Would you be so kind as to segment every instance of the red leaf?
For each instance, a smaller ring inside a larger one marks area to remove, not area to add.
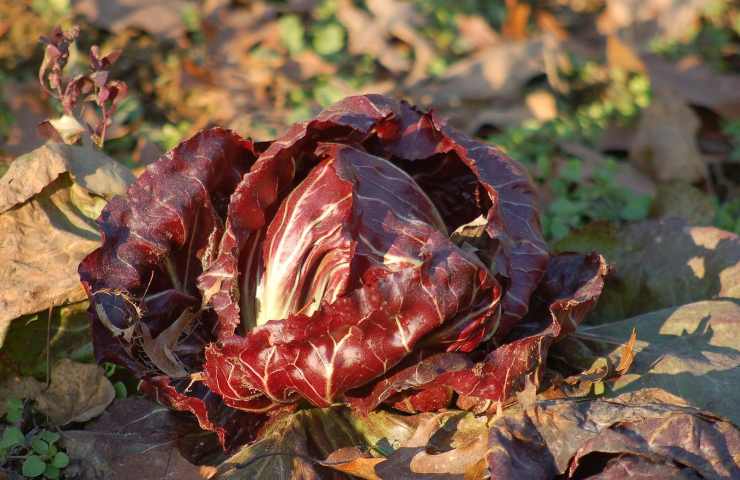
[[[224,444],[253,441],[272,413],[303,398],[321,407],[341,400],[368,411],[384,401],[409,412],[445,408],[456,391],[468,404],[484,400],[504,401],[540,368],[550,344],[573,329],[599,296],[606,267],[599,255],[549,257],[541,234],[534,191],[523,168],[495,148],[473,140],[449,128],[437,116],[378,95],[348,97],[307,122],[294,125],[282,138],[258,146],[222,129],[207,130],[182,143],[151,166],[128,191],[127,197],[112,200],[99,219],[104,244],[81,263],[80,276],[90,296],[97,359],[122,363],[144,379],[144,390],[172,408],[193,412],[203,428],[216,431]],[[114,102],[126,92],[110,84],[106,99]],[[93,60],[103,68],[114,61],[93,51]]]

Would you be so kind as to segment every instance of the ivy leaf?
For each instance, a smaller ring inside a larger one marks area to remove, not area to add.
[[[67,454],[63,452],[58,452],[54,457],[51,465],[59,469],[64,468],[69,465],[69,458]]]
[[[40,456],[36,455],[31,455],[27,457],[22,466],[22,472],[23,476],[31,478],[37,477],[43,474],[46,470],[46,465]]]
[[[19,422],[22,418],[23,412],[23,401],[15,398],[9,398],[6,403],[6,421],[9,423],[15,423]]]
[[[41,455],[47,454],[49,450],[49,444],[42,440],[38,438],[34,438],[31,443],[31,448],[37,453]]]
[[[315,51],[321,55],[330,55],[340,52],[344,47],[344,30],[338,23],[331,23],[315,29],[312,45]]]
[[[280,18],[278,21],[280,36],[282,42],[291,54],[298,53],[304,49],[304,28],[301,19],[295,15],[287,15]]]
[[[46,465],[44,473],[44,477],[48,479],[53,480],[58,479],[60,476],[60,469],[52,465]]]
[[[10,449],[18,445],[22,445],[25,440],[23,433],[20,428],[16,427],[7,427],[3,433],[3,436],[0,440],[0,449],[7,450],[5,449]]]
[[[128,394],[127,388],[125,384],[120,381],[118,381],[113,384],[113,386],[115,390],[115,395],[117,399],[123,399],[127,398]]]
[[[47,430],[43,430],[37,437],[51,445],[58,441],[60,437],[58,433]]]
[[[9,449],[15,446],[23,444],[25,440],[25,438],[21,430],[14,426],[8,426],[4,431],[2,437],[0,440],[0,449]]]

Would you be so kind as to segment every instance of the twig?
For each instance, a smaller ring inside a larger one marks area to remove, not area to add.
[[[49,308],[48,312],[47,321],[46,346],[46,386],[47,390],[50,387],[51,379],[50,349],[51,325],[52,318],[53,302]]]

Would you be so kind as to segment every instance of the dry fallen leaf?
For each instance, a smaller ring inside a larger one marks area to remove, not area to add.
[[[17,377],[9,379],[0,386],[1,398],[11,398],[33,400],[38,411],[47,416],[52,425],[60,426],[73,422],[85,422],[100,415],[115,397],[115,389],[105,376],[102,368],[97,365],[81,363],[66,359],[62,359],[52,367],[50,386],[31,377]],[[5,407],[3,401],[1,415]]]
[[[736,334],[740,326],[740,302],[727,299],[698,302],[644,314],[627,320],[582,328],[583,337],[595,341],[596,348],[609,349],[611,342],[624,341],[633,327],[639,329],[639,336],[635,348],[635,360],[630,370],[611,384],[611,388],[617,393],[627,392],[646,387],[658,387],[682,398],[694,406],[725,416],[736,423],[740,422],[740,413],[737,407],[739,399],[737,386],[740,381],[740,336]]]
[[[452,65],[440,79],[432,83],[426,93],[431,96],[430,102],[446,105],[460,103],[466,100],[483,100],[493,98],[509,98],[519,95],[524,84],[533,77],[544,72],[544,48],[542,39],[532,39],[527,41],[502,43],[488,48],[469,58]]]
[[[415,7],[411,4],[389,0],[369,0],[365,2],[369,12],[356,7],[350,0],[340,0],[337,10],[337,17],[348,31],[348,49],[351,54],[368,54],[377,59],[379,63],[395,74],[405,73],[404,84],[411,84],[427,77],[427,69],[434,57],[434,50],[427,40],[416,31],[415,27],[420,24],[421,18]],[[404,51],[393,44],[394,38],[410,46],[414,56],[413,63]]]
[[[526,41],[498,43],[480,51],[450,66],[440,78],[421,82],[409,88],[407,93],[416,103],[432,107],[454,125],[468,132],[475,133],[484,123],[499,126],[519,124],[522,120],[533,117],[529,109],[522,105],[521,97],[524,86],[530,79],[545,72],[545,50],[544,41],[540,38],[533,38]]]
[[[696,138],[700,123],[695,113],[686,105],[668,92],[657,91],[650,105],[641,113],[636,136],[630,150],[630,159],[638,168],[660,182],[679,180],[690,182],[695,182],[703,179],[708,175],[702,154],[699,150]]]
[[[24,314],[37,312],[52,306],[84,300],[85,296],[77,277],[77,266],[83,257],[98,245],[99,235],[93,221],[108,198],[124,192],[127,184],[134,178],[127,169],[99,152],[85,148],[56,144],[49,144],[17,159],[0,181],[0,229],[3,233],[0,243],[0,257],[4,260],[0,265],[0,345],[2,345],[8,326],[12,320]]]
[[[549,353],[550,364],[563,363],[573,368],[587,368],[582,372],[563,379],[558,375],[551,379],[549,388],[540,394],[543,399],[554,399],[570,397],[585,397],[593,393],[598,395],[602,393],[606,382],[612,382],[626,374],[634,363],[637,332],[634,328],[625,343],[615,350],[611,349],[617,341],[609,341],[605,346],[604,351],[595,352],[585,344],[583,338],[590,338],[589,334],[584,334],[585,330],[581,329],[577,334],[566,338],[556,344]],[[586,362],[591,362],[589,368],[585,367]],[[606,356],[597,356],[603,352]]]
[[[346,476],[334,473],[329,469],[322,466],[319,460],[338,450],[362,444],[362,436],[353,429],[347,417],[346,409],[329,409],[305,410],[274,420],[259,441],[242,449],[218,466],[215,478],[221,480],[229,479],[266,478],[303,478],[307,479],[330,478],[349,478]]]
[[[0,399],[32,399],[44,390],[45,384],[31,377],[12,377],[5,380],[0,386]],[[3,400],[0,404],[0,416],[5,416],[7,404]]]
[[[676,475],[688,478],[736,478],[740,473],[736,461],[740,452],[740,431],[731,423],[691,408],[680,406],[681,401],[657,389],[645,389],[609,400],[559,400],[539,402],[535,416],[515,406],[491,422],[487,457],[491,479],[528,478],[536,479],[555,478],[584,478],[584,476],[613,471],[624,460],[631,462],[636,472],[646,470],[664,472],[658,478],[672,478]]]
[[[352,451],[347,449],[333,453],[321,464],[367,479],[458,478],[477,466],[480,459],[484,457],[488,443],[486,417],[476,417],[469,412],[451,411],[450,412],[417,414],[412,420],[413,424],[406,424],[406,438],[395,444],[390,443],[387,437],[378,439],[372,435],[366,437],[375,448],[393,448],[384,458],[372,457],[357,450]],[[374,412],[372,419],[359,417],[354,420],[355,427],[362,431],[369,429],[376,434],[383,429],[368,424],[379,421],[383,425],[405,424],[402,416],[384,412]]]
[[[465,47],[473,51],[480,50],[493,45],[499,41],[499,36],[484,18],[478,15],[467,15],[459,14],[455,17],[458,30],[464,42]]]
[[[556,251],[602,252],[614,269],[607,278],[604,290],[599,302],[587,321],[593,323],[613,322],[661,309],[709,299],[730,298],[740,298],[740,240],[737,235],[712,227],[694,227],[676,218],[665,220],[634,223],[620,228],[612,225],[597,223],[576,231],[554,245]]]
[[[645,66],[638,53],[631,46],[624,42],[617,35],[609,35],[607,38],[606,52],[607,62],[610,68],[618,68],[626,71],[637,72],[645,72]]]
[[[628,459],[641,469],[658,465],[673,473],[672,467],[684,474],[698,474],[713,478],[733,478],[738,471],[735,460],[740,452],[740,431],[729,422],[692,408],[679,398],[659,389],[641,389],[607,401],[599,399],[563,400],[530,399],[532,403],[528,408],[518,405],[502,410],[492,417],[476,417],[468,412],[427,413],[406,417],[385,412],[374,412],[370,418],[355,417],[352,424],[363,433],[373,455],[357,447],[339,449],[328,456],[322,465],[366,479],[409,479],[436,478],[444,479],[479,478],[503,479],[518,478],[548,479],[561,475],[565,478],[583,478],[586,472],[594,473],[615,471],[621,459]],[[390,436],[382,436],[383,428],[389,428]],[[630,352],[625,352],[626,363],[632,359]],[[589,455],[601,451],[605,458]],[[400,426],[404,434],[396,438]],[[626,350],[635,345],[632,340]]]
[[[6,135],[0,139],[0,153],[17,156],[36,148],[43,144],[44,140],[37,132],[37,125],[48,117],[51,113],[49,107],[39,95],[39,88],[37,82],[31,82],[23,84],[18,84],[10,82],[4,82],[2,86],[2,99],[7,106],[10,115],[13,120]]]
[[[527,28],[532,6],[526,3],[521,3],[517,0],[506,0],[506,17],[501,29],[503,35],[513,40],[524,40],[527,36]]]
[[[181,13],[188,4],[185,0],[169,0],[154,2],[143,0],[74,0],[71,7],[76,13],[86,16],[94,25],[117,33],[129,28],[135,28],[140,29],[158,37],[175,40],[181,37],[186,32]]]
[[[124,194],[128,185],[134,178],[129,170],[100,151],[92,148],[54,143],[50,143],[22,156],[12,162],[8,170],[0,180],[0,214],[36,195],[65,172],[69,172],[76,184],[97,195],[109,199],[116,195]]]
[[[654,88],[675,92],[674,102],[682,99],[685,103],[707,107],[727,118],[740,118],[740,75],[733,73],[720,73],[713,70],[695,57],[687,57],[676,63],[672,63],[657,55],[646,55],[642,57]]]
[[[165,407],[141,398],[128,398],[116,402],[97,420],[82,430],[64,431],[63,436],[64,446],[72,461],[72,466],[83,479],[127,480],[134,477],[140,480],[170,480],[212,478],[213,468],[196,466],[183,457],[180,450],[189,450],[186,444],[213,443],[209,435],[182,424],[182,420]]]
[[[105,377],[103,369],[99,365],[78,363],[68,359],[62,359],[52,369],[50,386],[35,397],[36,407],[39,411],[48,416],[50,421],[54,425],[63,425],[74,422],[85,422],[100,415],[115,397],[115,390],[109,380]]]
[[[536,119],[544,122],[555,119],[558,114],[556,100],[553,94],[545,90],[535,90],[527,95],[525,99],[525,103]]]
[[[620,31],[624,31],[635,40],[645,42],[656,36],[669,40],[686,40],[699,22],[702,11],[707,5],[706,0],[687,0],[683,1],[663,0],[608,0],[606,4],[606,8],[597,21],[599,31],[606,35]]]

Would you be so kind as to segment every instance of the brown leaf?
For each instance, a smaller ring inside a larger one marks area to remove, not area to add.
[[[562,474],[564,478],[582,478],[602,471],[604,462],[627,457],[636,460],[638,471],[644,464],[671,467],[679,464],[681,473],[699,475],[703,478],[733,478],[740,473],[735,460],[740,453],[740,431],[730,423],[693,409],[664,403],[671,397],[649,389],[642,389],[637,394],[619,397],[608,401],[600,400],[578,401],[568,400],[540,401],[535,417],[519,408],[510,409],[492,422],[489,437],[488,463],[491,479],[526,478],[551,478]]]
[[[728,299],[698,302],[645,314],[626,320],[597,326],[583,327],[581,333],[594,341],[597,349],[609,350],[612,343],[624,341],[632,329],[639,329],[639,339],[635,344],[634,351],[635,359],[630,370],[611,384],[612,389],[617,393],[634,391],[646,387],[659,387],[686,400],[697,407],[723,415],[736,423],[740,423],[740,415],[737,407],[739,400],[737,386],[740,381],[740,336],[736,333],[740,327],[740,301],[733,301]]]
[[[705,0],[668,1],[662,0],[609,0],[606,4],[606,8],[597,22],[600,33],[611,34],[621,30],[626,32],[637,41],[647,43],[647,41],[656,36],[669,40],[686,40],[699,22],[700,16],[707,4]]]
[[[583,478],[585,472],[617,471],[619,458],[636,459],[638,467],[656,465],[669,467],[679,465],[681,474],[698,474],[713,478],[732,478],[737,470],[734,460],[740,452],[740,432],[731,423],[689,407],[680,399],[660,389],[642,389],[611,400],[538,400],[535,408],[512,407],[498,412],[493,418],[477,417],[468,412],[449,412],[419,414],[411,417],[376,411],[368,418],[356,417],[352,422],[358,430],[376,432],[365,437],[373,452],[383,453],[384,458],[369,455],[356,448],[344,449],[329,456],[322,464],[367,479],[484,478],[487,469],[491,479],[528,478],[551,478],[562,474],[564,478]],[[391,427],[393,440],[382,436],[383,426]],[[397,425],[402,425],[403,435],[399,438]],[[605,452],[606,458],[595,456],[596,452]]]
[[[518,95],[525,83],[533,77],[544,72],[544,48],[542,39],[532,39],[524,42],[510,42],[494,45],[469,58],[452,65],[441,78],[433,83],[427,93],[432,96],[432,102],[446,105],[467,100],[480,100],[490,98],[508,98]]]
[[[337,17],[348,31],[348,48],[351,54],[367,54],[377,59],[380,64],[395,74],[406,73],[404,83],[411,84],[427,76],[427,69],[434,57],[434,50],[427,40],[414,29],[422,21],[414,5],[390,0],[366,0],[368,13],[354,6],[350,0],[340,0],[337,10]],[[410,46],[414,54],[413,64],[404,52],[393,43],[394,39],[399,40]]]
[[[85,422],[101,414],[115,397],[115,390],[99,365],[78,363],[67,359],[62,359],[52,368],[51,382],[49,387],[34,397],[36,402],[36,407],[39,411],[48,416],[53,425],[63,425],[73,422]]]
[[[636,331],[634,328],[629,338],[621,347],[603,356],[598,355],[609,352],[617,341],[610,341],[604,345],[603,351],[595,351],[587,346],[583,339],[591,336],[583,337],[584,333],[580,330],[574,335],[565,338],[551,349],[549,356],[550,367],[560,362],[571,368],[586,368],[582,365],[590,361],[591,365],[581,373],[562,379],[559,374],[551,375],[549,388],[540,394],[541,398],[550,399],[586,397],[591,394],[601,395],[604,391],[605,384],[620,378],[631,368],[635,358],[635,346],[637,339]]]
[[[181,13],[188,3],[183,0],[168,0],[156,2],[149,2],[145,0],[73,0],[72,5],[73,11],[87,17],[90,22],[99,27],[119,33],[129,28],[140,29],[158,37],[175,40],[181,37],[185,32],[185,27],[182,20]]]
[[[28,377],[14,377],[6,380],[0,385],[0,398],[5,399],[32,399],[43,391],[45,385],[34,378]],[[7,405],[4,400],[0,404],[0,416],[6,415],[7,410]]]
[[[630,158],[637,168],[646,173],[656,180],[662,182],[678,180],[694,182],[704,179],[707,175],[707,169],[697,143],[696,138],[700,123],[694,112],[671,93],[658,90],[655,95],[651,104],[642,112],[637,129],[637,133],[630,151]]]
[[[526,41],[498,43],[476,53],[450,66],[443,76],[437,79],[421,82],[409,88],[407,94],[420,104],[432,106],[453,124],[466,131],[473,133],[482,125],[486,123],[501,125],[518,124],[523,120],[532,116],[529,110],[521,105],[521,93],[528,80],[545,72],[545,47],[542,38],[532,38]]]
[[[100,151],[92,148],[54,143],[50,143],[17,158],[10,166],[7,172],[0,180],[0,213],[26,201],[49,185],[63,173],[68,172],[77,184],[91,192],[107,199],[124,194],[128,185],[133,182],[134,177],[129,170]]]
[[[638,53],[630,46],[621,40],[615,35],[608,35],[606,50],[607,62],[610,68],[619,68],[626,71],[641,72],[645,72],[645,66]]]
[[[456,25],[466,47],[474,51],[480,50],[493,45],[499,41],[499,36],[491,27],[487,21],[482,17],[478,15],[464,15],[460,14],[456,16]]]
[[[213,474],[212,468],[195,466],[184,458],[177,447],[185,450],[188,443],[199,444],[209,444],[209,434],[198,433],[168,409],[150,401],[133,397],[117,401],[97,420],[82,430],[64,431],[63,436],[64,445],[72,461],[72,468],[79,469],[80,477],[86,479],[125,480],[133,477],[143,480],[210,478]]]
[[[384,461],[384,458],[380,458],[372,457],[360,451],[355,447],[348,447],[333,452],[321,463],[323,465],[353,476],[369,480],[380,480],[375,471],[375,467],[380,463]]]
[[[348,463],[357,458],[353,451],[346,448],[360,446],[364,443],[360,434],[354,430],[348,420],[344,409],[312,409],[301,411],[275,420],[262,435],[259,441],[242,449],[218,466],[215,478],[220,480],[227,479],[275,478],[279,479],[298,478],[304,479],[347,478],[338,467],[335,472],[321,465],[321,459],[328,457],[332,452],[343,451],[334,455],[343,463]],[[341,453],[345,457],[337,457]],[[347,466],[350,470],[355,467]]]
[[[628,341],[622,348],[620,361],[615,370],[620,377],[628,372],[634,361],[636,353],[635,348],[637,337],[637,333],[636,328],[633,328]]]
[[[612,273],[607,277],[604,291],[596,307],[586,321],[592,323],[602,323],[621,320],[660,309],[713,298],[740,298],[740,240],[737,235],[712,227],[693,227],[678,219],[647,221],[628,225],[622,228],[602,223],[593,224],[573,233],[555,244],[555,250],[589,252],[595,250],[602,252],[614,268]]]
[[[46,309],[50,306],[82,301],[86,297],[77,277],[77,267],[80,261],[99,244],[99,237],[91,221],[74,208],[71,179],[59,178],[31,201],[0,215],[0,231],[4,232],[0,246],[0,258],[4,259],[0,266],[0,344],[2,344],[10,322],[21,315]]]
[[[4,232],[0,246],[0,258],[5,259],[0,265],[0,345],[2,345],[10,321],[22,315],[46,309],[51,306],[80,301],[86,298],[77,275],[77,264],[98,245],[99,234],[93,222],[104,204],[104,199],[123,192],[134,176],[126,169],[101,153],[87,148],[56,144],[49,144],[17,159],[0,181],[0,231]]]
[[[31,377],[15,377],[7,380],[0,387],[0,398],[10,398],[34,400],[38,411],[48,416],[51,423],[55,425],[64,425],[71,422],[83,422],[100,415],[115,397],[115,391],[109,380],[105,377],[102,368],[96,365],[79,363],[68,359],[61,359],[52,369],[51,382],[49,386]],[[0,416],[5,410],[5,405],[3,401],[0,410]]]
[[[558,112],[557,111],[556,99],[551,93],[545,90],[537,90],[528,94],[525,99],[525,103],[535,118],[541,121],[547,121],[552,120],[557,117]]]
[[[48,117],[51,113],[48,105],[44,102],[39,94],[39,88],[37,82],[31,82],[24,84],[17,84],[9,82],[3,84],[3,99],[13,120],[5,137],[0,142],[0,152],[16,156],[25,153],[42,145],[45,140],[37,133],[37,125]]]
[[[11,164],[6,173],[0,180],[0,213],[4,212],[20,203],[24,202],[40,192],[51,183],[60,175],[68,171],[65,159],[47,146],[43,146],[30,153],[20,156]]]
[[[542,31],[550,34],[558,40],[563,41],[569,37],[569,32],[556,16],[545,10],[539,10],[536,15],[536,21],[537,25]]]
[[[675,92],[674,102],[680,99],[689,104],[707,107],[727,118],[738,118],[740,114],[740,97],[737,93],[740,89],[740,75],[732,73],[718,73],[694,57],[687,57],[674,64],[656,55],[644,55],[643,59],[653,86],[657,89]]]
[[[458,478],[477,467],[487,448],[486,421],[484,417],[476,417],[468,412],[451,411],[439,413],[426,413],[408,417],[386,412],[374,412],[369,418],[357,417],[352,422],[360,432],[375,432],[365,437],[373,450],[388,453],[384,458],[377,458],[358,452],[338,452],[329,456],[323,464],[337,470],[348,472],[366,479],[411,479],[432,478],[447,479]],[[403,440],[392,433],[388,437],[377,435],[384,430],[380,425],[391,426],[391,431],[397,433],[398,426],[402,424]]]

